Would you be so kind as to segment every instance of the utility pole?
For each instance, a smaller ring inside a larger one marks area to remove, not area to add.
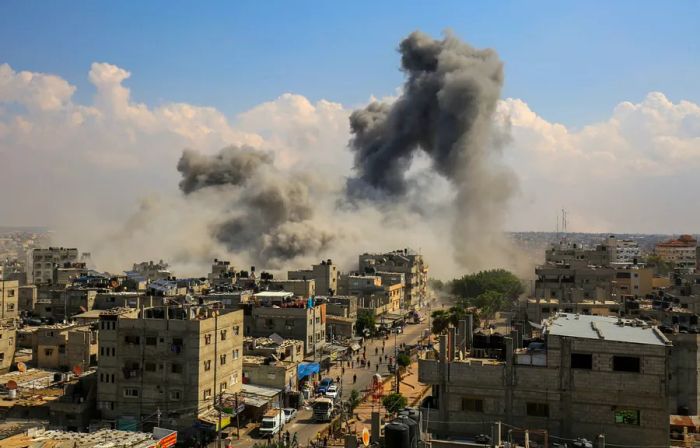
[[[497,447],[501,447],[502,441],[502,428],[501,421],[498,421],[497,424]]]
[[[157,422],[157,426],[160,427],[161,423],[161,411],[159,407],[158,407],[156,412]]]
[[[400,393],[400,377],[398,361],[397,340],[397,336],[398,332],[396,330],[395,333],[395,353],[394,362],[395,366],[396,384],[396,394]]]
[[[237,438],[239,441],[240,439],[240,429],[239,408],[238,392],[236,392],[235,396],[236,416],[237,434],[236,432]]]
[[[215,325],[214,334],[214,342],[215,340],[214,349],[214,373],[213,404],[215,408],[218,407],[218,419],[216,440],[216,444],[217,448],[221,448],[221,424],[222,418],[220,401],[221,395],[220,391],[217,395],[217,390],[218,386],[217,377],[218,351],[218,310],[214,310]],[[217,407],[217,396],[218,398],[218,405]]]

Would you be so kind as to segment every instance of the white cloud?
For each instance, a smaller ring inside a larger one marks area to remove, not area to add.
[[[188,239],[175,256],[185,265],[189,256],[199,263],[222,249],[211,241],[191,240],[193,234],[207,233],[206,223],[217,203],[191,205],[178,196],[176,164],[185,146],[210,154],[229,144],[243,144],[274,151],[280,168],[314,173],[326,190],[340,189],[352,166],[352,153],[347,150],[349,109],[338,103],[323,100],[312,102],[300,95],[287,93],[231,118],[215,108],[184,103],[168,103],[155,107],[136,101],[125,84],[132,73],[108,63],[94,63],[87,76],[97,91],[91,104],[74,103],[75,87],[57,75],[16,71],[6,64],[0,65],[0,187],[12,212],[2,216],[3,224],[46,224],[59,228],[69,244],[117,255],[121,267],[141,257],[159,257],[158,249]],[[640,102],[620,102],[607,120],[576,129],[548,121],[519,99],[505,99],[498,104],[497,121],[510,124],[513,139],[503,151],[506,161],[520,178],[520,195],[513,200],[507,229],[553,230],[557,209],[568,208],[572,229],[598,231],[699,231],[700,213],[694,205],[700,159],[700,106],[686,101],[672,102],[662,94],[654,91]],[[368,209],[320,217],[326,226],[340,225],[346,237],[339,247],[352,251],[413,245],[433,255],[432,265],[448,270],[445,254],[451,253],[447,219],[430,222],[411,212],[387,214]],[[431,191],[417,208],[433,207],[436,217],[450,212],[444,205],[450,192],[433,175],[416,178]],[[325,198],[324,210],[332,210],[335,198]],[[106,235],[118,242],[120,251],[104,241]],[[142,227],[122,226],[129,219]],[[410,172],[422,174],[420,163]]]

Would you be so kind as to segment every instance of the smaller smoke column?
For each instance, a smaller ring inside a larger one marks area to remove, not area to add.
[[[309,186],[304,176],[286,175],[275,169],[271,153],[247,147],[228,146],[215,155],[204,155],[191,150],[184,151],[177,167],[182,176],[180,188],[187,195],[214,193],[222,195],[230,204],[230,210],[213,227],[214,236],[230,250],[238,252],[245,251],[253,262],[264,263],[269,267],[273,267],[287,260],[303,255],[315,255],[323,251],[333,239],[333,235],[314,226],[313,219],[315,214]]]
[[[500,165],[497,140],[492,124],[492,118],[503,84],[503,65],[495,51],[475,49],[451,35],[442,40],[435,40],[420,32],[414,32],[401,42],[399,49],[406,80],[402,95],[392,103],[374,102],[350,116],[352,136],[351,147],[355,154],[354,165],[357,175],[347,181],[347,194],[353,200],[370,200],[380,204],[392,203],[405,198],[409,192],[410,180],[406,174],[416,153],[422,151],[429,156],[434,170],[449,181],[455,193],[453,237],[456,259],[465,267],[484,265],[479,258],[498,249],[505,206],[513,191],[514,177]]]

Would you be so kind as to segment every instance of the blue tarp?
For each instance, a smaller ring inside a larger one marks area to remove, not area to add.
[[[303,362],[298,365],[297,376],[299,380],[300,380],[312,374],[320,372],[320,367],[319,363]]]

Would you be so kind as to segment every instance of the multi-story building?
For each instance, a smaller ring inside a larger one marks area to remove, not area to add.
[[[287,276],[288,280],[314,280],[316,293],[320,295],[335,295],[338,291],[338,276],[339,272],[336,265],[330,259],[319,262],[321,263],[312,266],[311,270],[302,270],[288,271]]]
[[[669,366],[671,343],[659,330],[642,322],[611,317],[558,314],[543,323],[544,344],[535,344],[526,349],[514,348],[513,337],[492,339],[488,350],[476,350],[476,336],[457,337],[454,329],[440,339],[439,359],[427,356],[419,361],[419,381],[432,386],[432,395],[422,403],[428,431],[437,437],[489,433],[492,423],[499,421],[515,427],[548,432],[549,436],[573,439],[580,437],[596,440],[603,433],[608,444],[637,445],[642,441],[649,445],[668,445],[669,425]],[[461,422],[484,422],[484,425],[465,425]]]
[[[408,249],[403,249],[381,254],[363,254],[359,256],[359,268],[360,272],[371,274],[378,272],[384,272],[403,273],[405,277],[404,308],[413,308],[422,306],[426,298],[427,288],[428,268],[423,259],[422,255]]]
[[[134,318],[105,313],[100,316],[99,329],[98,386],[98,405],[102,419],[111,422],[119,428],[139,429],[154,423],[153,416],[160,412],[162,416],[162,425],[182,430],[190,428],[196,423],[199,416],[212,408],[220,393],[232,394],[240,392],[242,371],[243,311],[216,310],[213,306],[194,306],[146,307]]]
[[[583,262],[567,262],[569,263],[547,264],[537,267],[535,271],[536,275],[534,297],[539,298],[554,298],[570,302],[585,300],[606,300],[612,295],[612,281],[615,276],[614,270],[607,267],[590,266]]]
[[[0,320],[9,319],[17,319],[19,316],[19,282],[16,280],[0,280]]]
[[[655,254],[666,262],[673,263],[678,269],[691,271],[695,269],[697,260],[697,242],[696,238],[690,235],[682,235],[677,239],[673,239],[658,243],[655,247]]]
[[[609,258],[611,263],[626,263],[635,264],[641,261],[641,249],[636,241],[629,239],[617,239],[614,235],[610,235],[607,239],[606,244],[610,255]]]
[[[296,339],[304,341],[304,353],[308,355],[320,350],[326,342],[326,304],[322,303],[309,307],[307,300],[298,300],[276,305],[270,303],[266,306],[251,304],[244,306],[245,314],[245,336],[262,337],[267,337],[275,333],[286,339]]]
[[[35,346],[33,359],[36,363],[37,367],[47,369],[73,370],[78,367],[82,371],[86,371],[89,367],[97,365],[98,344],[97,331],[87,325],[57,324],[38,328],[35,333]]]
[[[38,285],[52,284],[54,277],[54,269],[59,266],[75,263],[79,261],[79,253],[77,248],[50,247],[48,248],[36,248],[32,251],[29,272],[31,273],[29,282]]]
[[[37,300],[37,287],[34,285],[19,286],[19,293],[18,306],[20,313],[24,313],[26,314],[34,312],[34,307]]]

